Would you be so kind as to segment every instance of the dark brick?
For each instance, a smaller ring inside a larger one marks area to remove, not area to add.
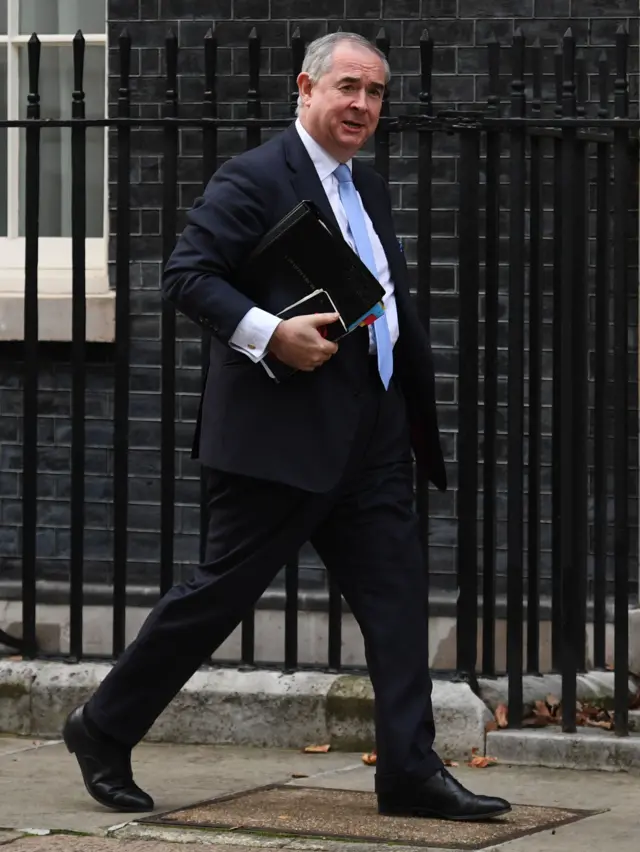
[[[130,503],[143,501],[157,504],[160,500],[162,491],[160,478],[143,478],[131,476],[129,480],[129,499]]]
[[[129,440],[131,448],[142,449],[150,447],[159,447],[160,443],[160,424],[154,422],[134,421],[130,421],[129,428]]]
[[[87,559],[113,559],[113,533],[109,530],[91,530],[85,537],[85,554]]]
[[[145,393],[132,393],[130,396],[129,411],[132,418],[140,418],[159,419],[161,414],[161,399],[157,394]]]
[[[130,371],[130,386],[132,390],[141,390],[146,391],[159,392],[160,388],[160,371],[159,367],[155,368],[151,368],[147,367],[143,369],[133,366]]]
[[[139,0],[108,0],[108,20],[120,21],[123,20],[127,21],[139,19]]]
[[[119,85],[120,63],[120,51],[116,41],[112,41],[108,53],[109,71],[112,78],[118,81],[117,85]],[[132,49],[130,52],[130,75],[133,76],[140,74],[140,55],[141,51],[138,49]]]
[[[253,21],[258,21],[262,19],[268,19],[270,16],[269,4],[264,2],[264,0],[234,0],[232,17],[236,20],[243,20],[247,19]]]
[[[19,479],[17,473],[3,472],[0,475],[0,498],[18,496],[19,490]]]
[[[18,527],[5,527],[0,529],[0,556],[14,556],[18,554],[20,538]]]
[[[335,32],[340,28],[345,32],[354,32],[374,42],[378,34],[382,24],[381,20],[359,19],[349,19],[333,20],[327,22],[329,32]],[[394,48],[402,44],[402,24],[398,21],[384,21],[384,28],[391,47],[390,60],[392,63]]]
[[[139,532],[135,535],[130,537],[130,558],[147,561],[157,562],[160,557],[160,541],[159,536],[155,532],[151,534],[143,532]]]
[[[436,397],[438,402],[454,402],[456,398],[455,389],[455,381],[454,379],[438,376],[436,379]]]
[[[160,16],[164,18],[181,20],[196,19],[202,19],[207,22],[209,26],[215,21],[232,18],[232,4],[231,0],[195,0],[160,0]],[[235,0],[237,6],[239,0]]]
[[[308,44],[313,40],[323,35],[327,32],[327,23],[326,19],[315,20],[309,19],[289,18],[288,23],[289,38],[296,30],[299,30],[304,43]]]
[[[475,81],[472,76],[450,75],[439,75],[433,79],[433,97],[435,102],[450,102],[473,101],[475,96]],[[418,78],[405,77],[404,98],[408,100],[417,98],[419,80]]]
[[[429,18],[450,17],[458,17],[458,0],[421,0],[421,17],[428,26]]]
[[[474,20],[465,20],[431,19],[428,23],[429,34],[433,41],[436,48],[442,45],[471,45],[474,41]],[[403,44],[408,45],[418,46],[424,27],[424,22],[406,21],[403,24]]]
[[[346,0],[346,9],[345,14],[348,19],[366,18],[379,19],[383,17],[397,17],[394,15],[388,15],[386,16],[381,13],[381,9],[385,1],[383,0],[351,0]]]
[[[198,508],[194,507],[180,507],[178,510],[178,528],[183,533],[199,535],[200,529],[200,512]]]
[[[129,505],[128,525],[129,529],[133,531],[141,530],[148,531],[158,530],[160,519],[159,507],[148,505]]]
[[[615,45],[616,41],[615,37],[618,27],[622,24],[628,27],[627,20],[605,18],[591,20],[589,40],[592,45]],[[630,30],[630,35],[633,40],[637,42],[638,34],[638,22],[637,19],[633,22],[633,26]]]
[[[596,18],[606,16],[638,16],[638,7],[635,0],[572,0],[571,15],[575,17],[592,17]]]
[[[159,16],[159,0],[140,0],[140,18],[143,20],[156,20]]]
[[[161,233],[161,225],[160,212],[155,210],[141,211],[140,224],[141,232],[151,234],[153,235]]]
[[[329,18],[341,18],[345,16],[345,0],[296,0],[295,5],[296,16],[304,18],[308,17],[328,19]],[[282,18],[288,19],[293,11],[291,0],[271,0],[271,15],[273,19]]]
[[[160,75],[163,67],[163,52],[157,48],[145,48],[138,51],[140,75]],[[146,77],[143,79],[133,79],[131,88],[137,97],[141,97],[154,98],[154,92],[158,92],[155,96],[158,100],[163,97],[166,86],[164,79],[160,78],[156,80],[152,77]],[[119,86],[119,81],[113,81],[117,83],[114,87],[114,101],[116,86]]]
[[[571,0],[535,0],[535,13],[536,17],[568,17],[571,13]]]
[[[525,18],[533,17],[534,11],[534,0],[459,0],[459,15],[463,18],[487,17],[496,18],[504,17]]]
[[[131,453],[130,468],[130,473],[135,476],[160,476],[161,472],[161,464],[160,453],[156,450],[150,450],[139,449]]]
[[[199,405],[199,397],[192,395],[179,395],[179,416],[182,421],[194,422],[197,416]],[[0,483],[0,494],[2,493]]]
[[[92,500],[111,501],[113,498],[113,482],[112,478],[104,478],[96,476],[87,476],[85,480],[85,494],[87,500]]]
[[[132,43],[132,47],[163,47],[170,27],[165,22],[151,21],[138,21],[132,20],[127,23],[127,29],[131,38]],[[113,45],[117,44],[117,40],[121,32],[122,28],[121,23],[109,24],[109,31],[110,43]]]
[[[536,19],[527,22],[522,28],[528,43],[532,43],[538,37],[543,45],[558,45],[567,29],[570,26],[578,44],[582,45],[588,42],[588,22],[583,20],[557,19]]]

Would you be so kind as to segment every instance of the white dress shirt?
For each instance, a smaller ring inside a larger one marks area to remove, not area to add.
[[[355,251],[355,244],[349,228],[348,220],[339,195],[339,182],[334,173],[340,163],[320,146],[304,128],[298,117],[295,124],[296,129],[314,165],[345,240]],[[256,362],[262,359],[266,352],[269,341],[281,319],[257,307],[253,307],[246,314],[236,328],[229,342],[231,347],[246,354],[250,359]],[[362,208],[378,274],[378,279],[385,291],[383,299],[392,345],[398,340],[398,321],[393,281],[391,280],[388,262],[380,240],[363,205],[359,193],[357,194]],[[369,332],[371,353],[375,352],[375,344],[371,326]],[[346,164],[351,171],[352,163],[350,159]]]

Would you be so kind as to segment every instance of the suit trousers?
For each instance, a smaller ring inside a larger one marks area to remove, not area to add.
[[[309,540],[336,581],[363,633],[366,658],[374,691],[378,782],[393,784],[396,777],[428,777],[443,766],[433,749],[434,732],[427,653],[426,587],[417,516],[414,511],[412,465],[405,402],[394,379],[386,392],[374,369],[370,369],[359,393],[361,404],[359,426],[352,439],[349,461],[338,486],[327,494],[313,494],[280,484],[207,469],[209,524],[205,558],[191,579],[172,588],[152,610],[139,634],[117,662],[87,704],[88,717],[109,737],[133,747],[190,677],[227,638],[284,566]]]

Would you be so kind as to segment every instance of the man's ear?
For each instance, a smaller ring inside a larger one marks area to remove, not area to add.
[[[313,86],[310,76],[307,72],[300,72],[297,78],[297,82],[299,93],[301,96],[305,105],[310,97]]]

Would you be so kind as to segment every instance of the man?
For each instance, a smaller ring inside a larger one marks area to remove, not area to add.
[[[132,780],[130,753],[186,681],[234,629],[290,557],[309,539],[334,575],[363,633],[368,665],[376,697],[377,772],[376,789],[380,813],[478,820],[510,811],[507,801],[471,794],[448,773],[433,749],[434,729],[426,645],[425,588],[417,520],[413,510],[411,443],[421,475],[443,490],[446,480],[436,418],[433,369],[429,343],[411,301],[406,265],[394,231],[388,191],[380,175],[353,157],[375,131],[389,72],[386,60],[367,40],[339,32],[311,43],[299,79],[299,119],[281,135],[223,165],[196,204],[166,269],[164,292],[179,310],[212,332],[210,363],[198,424],[197,452],[207,474],[209,522],[206,558],[191,581],[174,587],[154,609],[139,634],[87,704],[70,715],[64,730],[65,743],[78,759],[88,792],[101,804],[123,811],[151,810],[154,802]],[[360,328],[336,345],[323,337],[322,327],[337,319],[333,314],[277,320],[285,296],[277,280],[243,283],[242,263],[267,230],[303,199],[311,199],[330,217],[384,286],[385,313],[369,328]],[[298,372],[276,384],[259,362],[267,351]]]

